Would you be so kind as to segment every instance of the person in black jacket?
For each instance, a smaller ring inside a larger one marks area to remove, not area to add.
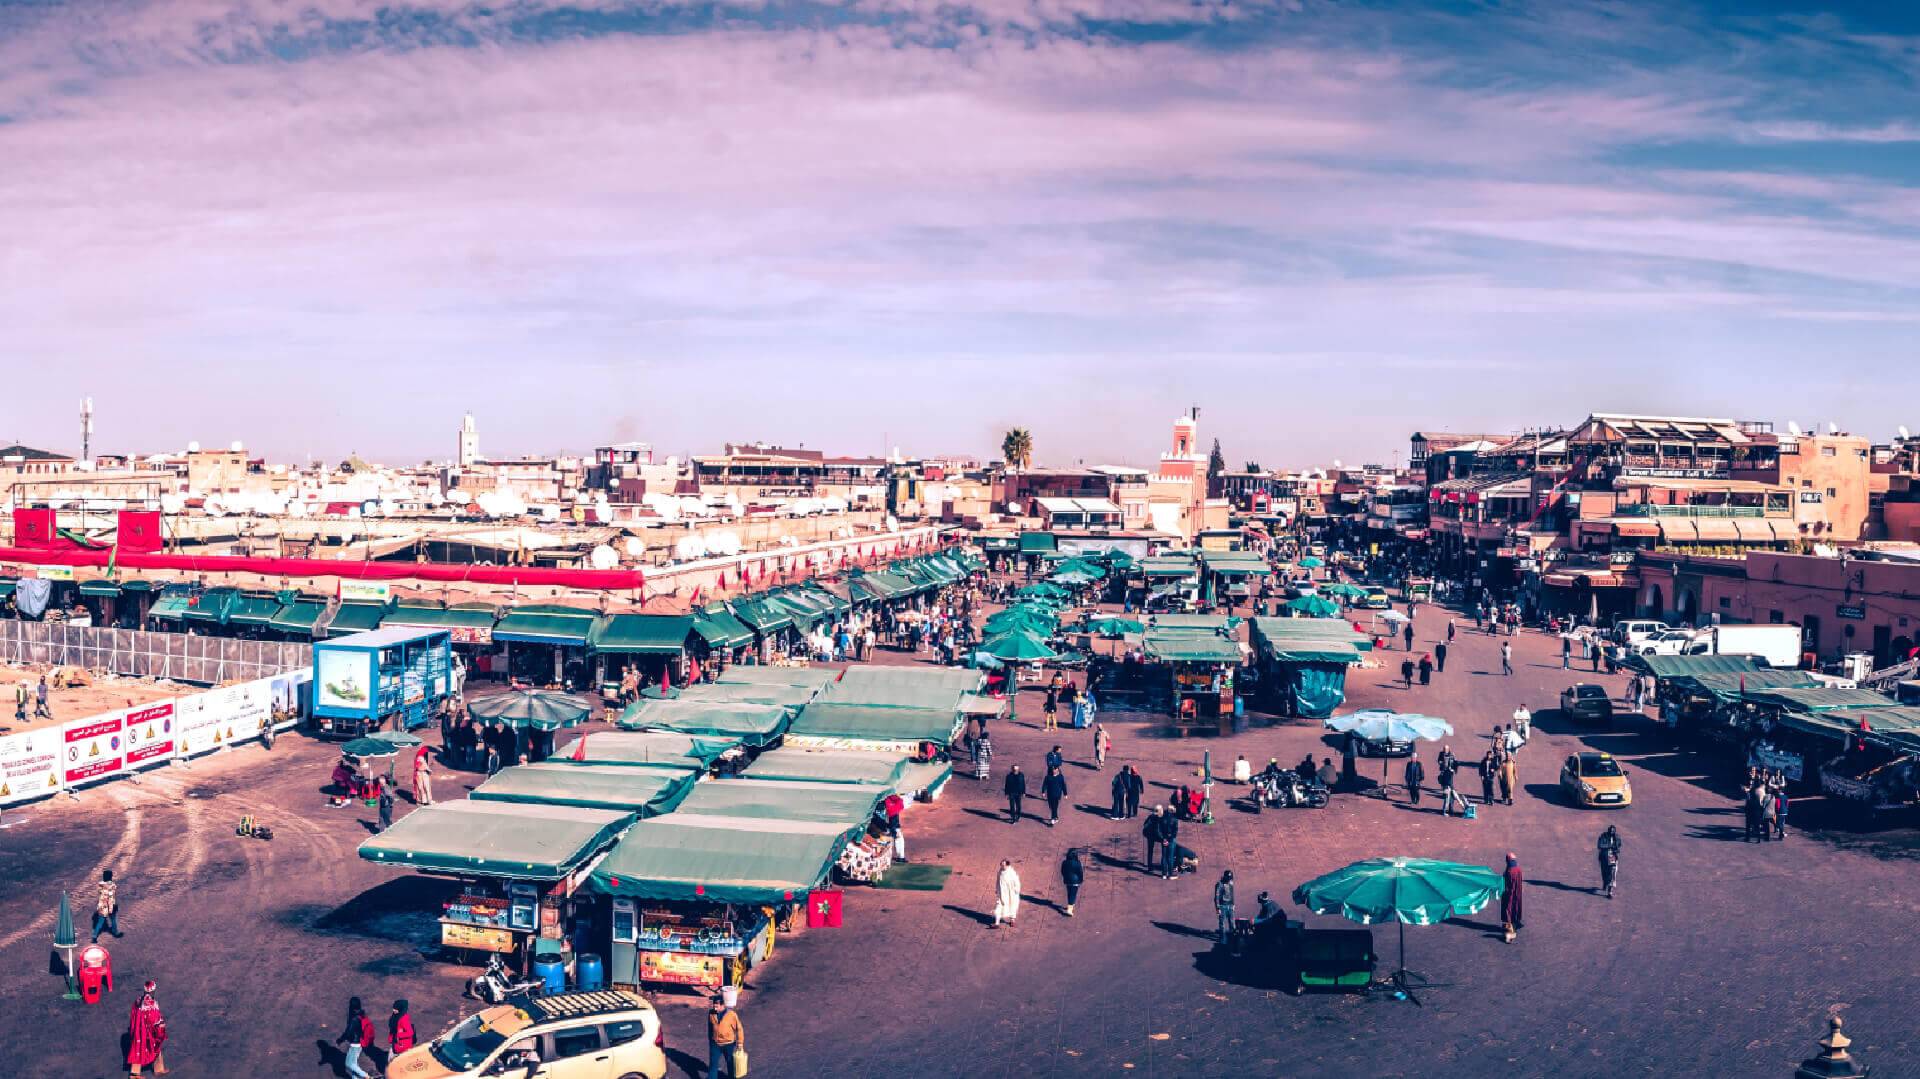
[[[1139,816],[1140,803],[1144,792],[1144,780],[1134,766],[1128,765],[1126,769],[1128,776],[1127,807],[1127,816],[1130,818]]]
[[[1142,834],[1145,841],[1145,853],[1142,864],[1149,873],[1153,872],[1159,861],[1157,853],[1158,847],[1165,840],[1161,821],[1162,815],[1159,806],[1152,808],[1142,827]]]
[[[1161,873],[1163,879],[1173,879],[1177,866],[1177,839],[1179,824],[1175,815],[1169,812],[1161,815],[1162,860]]]
[[[1421,798],[1421,788],[1425,774],[1423,765],[1417,756],[1410,756],[1404,768],[1404,778],[1411,805],[1419,805]]]
[[[1118,820],[1127,815],[1127,801],[1131,788],[1127,771],[1124,767],[1115,774],[1111,782],[1112,804],[1111,819]]]
[[[1217,933],[1218,942],[1224,946],[1230,939],[1233,931],[1235,896],[1232,870],[1226,870],[1216,884],[1213,898],[1218,920]]]
[[[1022,804],[1027,792],[1026,777],[1017,764],[1012,766],[1004,783],[1004,791],[1008,802],[1009,822],[1017,824],[1022,816]]]
[[[1042,783],[1042,793],[1048,804],[1048,826],[1053,828],[1057,823],[1060,803],[1067,794],[1067,786],[1060,766],[1050,768]]]
[[[1621,849],[1621,839],[1615,826],[1610,825],[1601,835],[1597,842],[1597,852],[1603,892],[1609,900],[1614,897],[1618,865]]]
[[[1077,848],[1069,848],[1064,857],[1060,867],[1060,873],[1066,896],[1064,915],[1068,917],[1074,917],[1078,894],[1084,880],[1085,871]]]

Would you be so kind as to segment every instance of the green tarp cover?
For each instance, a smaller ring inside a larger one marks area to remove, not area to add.
[[[861,704],[843,704],[828,700],[816,700],[795,717],[788,733],[793,736],[887,742],[930,741],[943,746],[949,744],[958,733],[962,720],[957,708],[924,708]]]
[[[617,722],[620,728],[662,730],[699,737],[737,738],[750,747],[762,746],[777,738],[786,730],[791,714],[787,708],[776,704],[722,703],[683,698],[636,701],[626,709]]]
[[[615,614],[598,619],[588,639],[589,647],[595,651],[609,653],[674,655],[682,651],[693,628],[695,619],[689,615]]]
[[[789,712],[794,712],[814,698],[816,690],[809,686],[794,686],[774,684],[721,683],[696,684],[677,691],[677,699],[686,702],[777,705],[785,707]]]
[[[978,692],[986,682],[983,671],[928,667],[912,668],[857,665],[848,668],[838,680],[830,683],[821,691],[819,700],[842,704],[882,705],[956,711],[963,694]]]
[[[674,810],[692,789],[699,773],[690,770],[563,762],[549,762],[508,767],[488,778],[469,795],[475,800],[554,805],[629,811],[653,817]]]
[[[117,597],[121,591],[121,586],[112,580],[102,579],[90,579],[78,582],[78,594],[85,596],[108,597]]]
[[[491,628],[496,620],[496,613],[492,608],[464,607],[446,608],[414,604],[398,604],[383,621],[383,625],[428,628],[465,628],[470,629]]]
[[[359,846],[359,855],[366,860],[433,871],[536,880],[559,880],[613,841],[634,820],[635,814],[623,811],[466,800],[440,803],[414,810]]]
[[[1306,718],[1322,719],[1332,714],[1344,701],[1344,685],[1347,669],[1346,664],[1298,663],[1282,668],[1283,690],[1295,715]]]
[[[1161,614],[1148,617],[1147,625],[1150,631],[1179,630],[1195,630],[1219,633],[1229,633],[1237,629],[1241,622],[1241,618],[1212,615],[1175,614]]]
[[[228,613],[227,623],[237,625],[269,625],[282,609],[283,605],[276,596],[269,594],[243,594],[235,600]]]
[[[754,636],[753,630],[734,616],[730,611],[722,610],[701,612],[694,620],[693,630],[712,647],[730,648],[752,643]]]
[[[745,774],[754,779],[787,780],[848,784],[894,784],[903,774],[910,759],[903,755],[851,750],[813,750],[785,747],[763,753],[748,767]]]
[[[703,770],[726,751],[742,744],[738,738],[703,738],[671,732],[595,731],[587,733],[559,748],[547,763],[636,766],[697,771]]]
[[[1160,632],[1150,629],[1143,637],[1142,649],[1148,657],[1163,661],[1237,664],[1241,658],[1240,644],[1230,639],[1210,634],[1185,631]]]
[[[1036,554],[1057,550],[1057,537],[1049,532],[1023,532],[1019,538],[1019,551],[1024,554]]]
[[[1347,644],[1364,653],[1372,650],[1372,641],[1369,636],[1353,629],[1352,624],[1340,619],[1325,619],[1262,617],[1253,620],[1250,635],[1254,648],[1266,651],[1279,647],[1307,644],[1340,643]]]
[[[1199,566],[1194,560],[1184,557],[1174,557],[1157,556],[1146,558],[1139,563],[1139,572],[1148,577],[1184,577],[1196,574]]]
[[[865,826],[890,788],[878,785],[754,779],[750,777],[701,782],[677,807],[676,816],[712,816],[804,821],[841,825],[851,830]]]
[[[1868,729],[1862,734],[1866,741],[1903,753],[1920,753],[1920,707],[1901,706],[1892,708],[1876,708],[1868,710],[1844,710],[1825,714],[1816,718],[1838,721],[1846,725],[1848,733],[1859,731],[1863,720]]]
[[[855,585],[863,589],[872,599],[889,600],[913,594],[919,590],[915,584],[902,576],[887,572],[869,572],[853,579]]]
[[[1793,712],[1816,713],[1843,710],[1869,710],[1896,707],[1897,703],[1892,698],[1867,690],[1819,687],[1815,688],[1767,689],[1747,692],[1746,698],[1757,703],[1779,707]]]
[[[1739,700],[1742,693],[1766,689],[1807,688],[1818,686],[1818,682],[1803,671],[1763,669],[1735,674],[1711,674],[1680,677],[1673,680],[1676,684],[1708,695],[1723,704]]]
[[[152,605],[148,612],[148,617],[152,618],[177,620],[184,619],[190,607],[188,596],[163,596]]]
[[[818,689],[840,678],[840,672],[831,668],[811,667],[791,667],[771,665],[733,665],[722,671],[716,680],[718,684],[800,687]]]
[[[493,637],[495,641],[519,642],[584,647],[597,617],[589,612],[564,613],[519,609],[509,611],[499,619],[494,628]]]
[[[1299,640],[1293,641],[1270,642],[1265,653],[1276,663],[1327,663],[1350,664],[1359,662],[1361,658],[1358,648],[1348,642]]]
[[[291,633],[311,635],[315,624],[327,608],[324,602],[312,599],[299,599],[282,607],[269,623],[273,628]]]
[[[738,619],[762,635],[768,635],[793,625],[793,620],[786,610],[756,599],[735,600],[734,611]]]
[[[702,901],[714,903],[766,904],[800,900],[828,877],[848,838],[835,824],[825,823],[673,814],[635,824],[590,876],[590,888],[605,894],[659,901]]]
[[[1648,671],[1657,679],[1664,679],[1695,675],[1729,673],[1764,669],[1762,664],[1754,657],[1746,655],[1656,656],[1642,657]]]
[[[239,596],[238,590],[224,587],[217,587],[205,590],[183,615],[187,621],[225,623],[230,606]]]
[[[337,609],[326,631],[329,637],[335,637],[378,629],[388,610],[386,604],[343,603]]]

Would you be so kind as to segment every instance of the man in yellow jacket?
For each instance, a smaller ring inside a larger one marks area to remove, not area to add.
[[[723,997],[714,995],[709,1016],[709,1062],[708,1079],[719,1079],[723,1072],[730,1076],[738,1076],[733,1066],[735,1053],[745,1053],[743,1025],[736,1011],[727,1006]]]

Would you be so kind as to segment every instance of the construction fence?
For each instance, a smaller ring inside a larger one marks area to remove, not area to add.
[[[219,638],[176,633],[79,626],[0,618],[0,662],[18,666],[72,666],[129,677],[154,678],[210,685],[265,678],[312,665],[310,644]]]

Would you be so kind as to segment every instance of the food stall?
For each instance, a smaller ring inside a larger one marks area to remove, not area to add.
[[[630,766],[705,771],[730,752],[739,751],[740,743],[738,739],[698,737],[670,732],[596,731],[582,735],[560,747],[547,763]]]
[[[750,760],[752,753],[779,739],[785,732],[792,719],[792,710],[779,704],[713,703],[682,698],[667,700],[641,700],[630,706],[616,723],[621,729],[671,733],[712,741],[724,741],[732,744],[715,763],[716,771],[735,772]]]
[[[1843,729],[1841,752],[1825,756],[1817,766],[1820,790],[1869,814],[1920,807],[1920,708],[1900,706],[1863,710],[1842,710],[1826,713],[1813,722],[1831,723]]]
[[[1251,635],[1261,674],[1260,682],[1288,715],[1309,718],[1325,718],[1344,702],[1346,673],[1351,666],[1361,662],[1363,653],[1372,649],[1371,639],[1340,619],[1261,617],[1253,620]]]
[[[453,690],[450,634],[446,631],[391,627],[314,643],[312,649],[313,719],[321,737],[343,740],[358,737],[380,729],[409,730],[428,724],[438,713]]]
[[[359,845],[359,857],[380,864],[411,867],[423,873],[458,880],[460,891],[444,902],[438,916],[441,945],[459,952],[494,952],[518,957],[525,971],[539,942],[550,942],[554,951],[564,951],[564,908],[585,881],[584,871],[626,831],[636,817],[632,811],[468,799],[437,804],[417,809]]]
[[[1155,617],[1139,644],[1148,659],[1166,665],[1169,712],[1181,733],[1212,726],[1224,735],[1233,733],[1234,676],[1244,655],[1241,643],[1228,635],[1233,631],[1220,618],[1218,627],[1179,624],[1167,625]]]
[[[1741,703],[1725,711],[1734,718],[1730,727],[1744,752],[1745,763],[1782,770],[1790,780],[1813,786],[1820,778],[1820,766],[1859,725],[1858,716],[1897,708],[1893,699],[1866,690],[1817,687],[1750,689],[1741,694]]]
[[[629,811],[642,818],[659,816],[674,810],[694,787],[702,772],[691,768],[648,767],[640,768],[620,764],[600,765],[563,761],[552,761],[507,767],[487,778],[470,793],[470,799],[496,802],[568,806]]]

